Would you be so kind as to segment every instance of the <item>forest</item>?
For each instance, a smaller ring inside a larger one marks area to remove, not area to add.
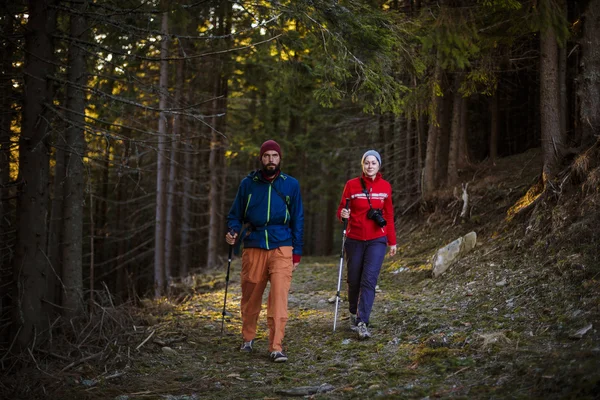
[[[600,174],[600,0],[275,0],[31,0],[1,2],[0,16],[0,365],[8,376],[23,368],[44,369],[38,361],[49,355],[56,340],[73,340],[68,332],[85,329],[109,307],[135,309],[149,300],[159,305],[181,297],[182,287],[222,271],[227,261],[226,216],[241,180],[258,165],[260,143],[272,138],[282,145],[282,170],[300,181],[305,215],[305,265],[328,257],[335,262],[341,241],[340,226],[335,214],[345,182],[361,173],[360,157],[367,149],[376,149],[382,156],[382,174],[392,184],[396,224],[407,249],[418,247],[410,235],[425,232],[439,240],[425,250],[429,252],[479,226],[492,237],[515,231],[530,232],[565,234],[564,220],[576,221],[555,211],[567,204],[598,222]],[[582,257],[588,270],[578,283],[598,290],[598,233],[595,229],[559,248]],[[524,173],[531,178],[501,195],[486,187],[486,208],[476,202],[483,175],[490,182]],[[550,256],[555,243],[547,238],[541,253]],[[0,385],[0,393],[16,393],[16,385]],[[501,220],[491,214],[504,199]],[[600,393],[599,383],[585,395]],[[419,265],[432,265],[421,255]],[[596,297],[594,316],[600,315]]]

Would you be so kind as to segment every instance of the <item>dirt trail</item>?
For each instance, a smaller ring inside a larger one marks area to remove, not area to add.
[[[316,399],[389,398],[417,399],[428,398],[578,398],[598,398],[600,385],[597,309],[575,307],[586,293],[571,293],[567,285],[554,292],[544,288],[557,283],[542,272],[524,274],[518,253],[511,256],[483,246],[437,281],[430,278],[430,267],[418,259],[397,257],[384,266],[372,318],[373,339],[360,342],[348,328],[346,301],[342,302],[338,330],[332,333],[334,305],[326,300],[335,293],[338,265],[336,258],[305,258],[294,278],[290,298],[290,316],[285,343],[290,359],[286,364],[274,364],[268,360],[265,316],[263,311],[254,354],[237,352],[240,343],[239,294],[239,263],[234,261],[227,308],[232,315],[227,317],[224,336],[220,336],[223,289],[196,295],[180,305],[153,305],[148,310],[152,324],[137,328],[139,344],[153,331],[153,336],[122,365],[123,376],[87,388],[80,377],[89,378],[102,371],[74,371],[72,384],[59,387],[54,398],[105,399],[277,399],[292,398],[295,391]],[[570,339],[569,335],[589,322],[595,326],[580,339]],[[161,348],[168,342],[174,353],[167,353]],[[528,265],[530,271],[540,270],[540,265]],[[564,299],[572,299],[573,303],[562,307]],[[210,276],[218,282],[223,276]],[[315,394],[319,387],[327,392]]]

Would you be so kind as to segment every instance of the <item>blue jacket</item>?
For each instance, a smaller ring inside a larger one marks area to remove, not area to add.
[[[295,178],[281,172],[271,183],[263,178],[261,171],[257,170],[250,173],[240,184],[236,197],[227,217],[228,228],[240,234],[246,248],[260,248],[269,250],[284,246],[293,246],[293,254],[302,255],[304,215],[299,183]]]

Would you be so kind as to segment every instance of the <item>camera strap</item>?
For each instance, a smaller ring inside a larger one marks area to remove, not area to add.
[[[368,201],[370,208],[373,209],[370,199],[370,196],[368,191],[364,180],[361,175],[360,180],[363,189],[363,193],[364,193]]]

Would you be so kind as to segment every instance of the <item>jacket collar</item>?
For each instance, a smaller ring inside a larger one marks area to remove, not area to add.
[[[361,173],[361,178],[366,182],[376,182],[382,179],[382,174],[379,172],[378,172],[373,180],[366,176],[364,172]]]
[[[282,179],[286,179],[286,177],[284,173],[280,170],[276,176],[271,180],[266,179],[263,174],[261,169],[258,169],[250,173],[250,176],[253,181],[257,182],[259,181],[265,183],[271,183],[275,181],[281,177]]]

